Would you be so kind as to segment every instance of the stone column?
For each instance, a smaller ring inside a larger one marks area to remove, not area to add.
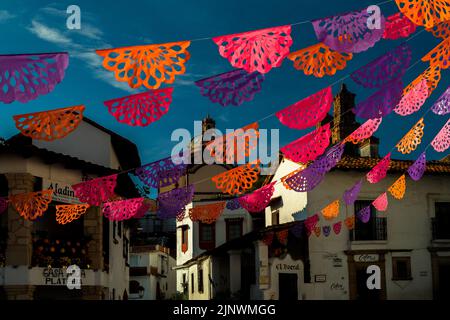
[[[241,252],[236,250],[237,251],[228,251],[229,257],[230,287],[231,294],[235,294],[241,290]]]
[[[93,237],[89,244],[88,249],[88,255],[91,261],[92,261],[91,266],[92,269],[102,271],[104,266],[103,253],[103,222],[101,210],[99,207],[90,207],[84,216],[84,230],[85,236]]]

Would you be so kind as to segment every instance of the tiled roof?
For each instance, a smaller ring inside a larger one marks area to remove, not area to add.
[[[357,157],[346,155],[344,155],[339,163],[336,165],[335,170],[358,170],[365,171],[369,170],[377,164],[381,159],[379,158],[361,157]],[[426,174],[450,174],[450,162],[438,161],[428,161],[427,164]],[[389,171],[392,172],[402,172],[407,170],[410,165],[412,165],[414,161],[408,160],[399,160],[391,159]]]

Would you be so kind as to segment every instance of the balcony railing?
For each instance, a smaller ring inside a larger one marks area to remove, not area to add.
[[[354,229],[350,231],[350,241],[383,241],[387,240],[387,218],[375,217],[377,218],[372,219],[366,224],[359,221],[356,221]]]

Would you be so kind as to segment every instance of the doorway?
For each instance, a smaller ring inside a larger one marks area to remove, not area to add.
[[[298,300],[298,276],[297,274],[287,273],[279,273],[279,300]]]
[[[367,280],[370,275],[371,274],[367,274],[367,265],[361,266],[356,266],[356,293],[355,300],[382,300],[382,289],[369,289],[367,286]]]
[[[440,263],[439,265],[438,272],[439,276],[437,277],[439,278],[438,282],[438,294],[437,298],[440,300],[449,300],[450,298],[450,264],[446,264]]]

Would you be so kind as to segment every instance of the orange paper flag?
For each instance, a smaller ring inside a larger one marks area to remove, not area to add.
[[[71,205],[56,205],[56,221],[60,224],[66,224],[80,218],[86,211],[90,206],[88,205],[90,204],[75,204]]]
[[[250,189],[257,180],[260,172],[260,161],[258,161],[246,164],[227,171],[212,177],[212,181],[216,184],[216,187],[226,193],[233,195],[237,194],[241,194]]]
[[[37,192],[23,193],[22,194],[10,195],[9,198],[10,201],[18,213],[26,220],[34,220],[38,217],[42,216],[45,211],[47,210],[48,206],[52,199],[53,190],[50,189]]]

